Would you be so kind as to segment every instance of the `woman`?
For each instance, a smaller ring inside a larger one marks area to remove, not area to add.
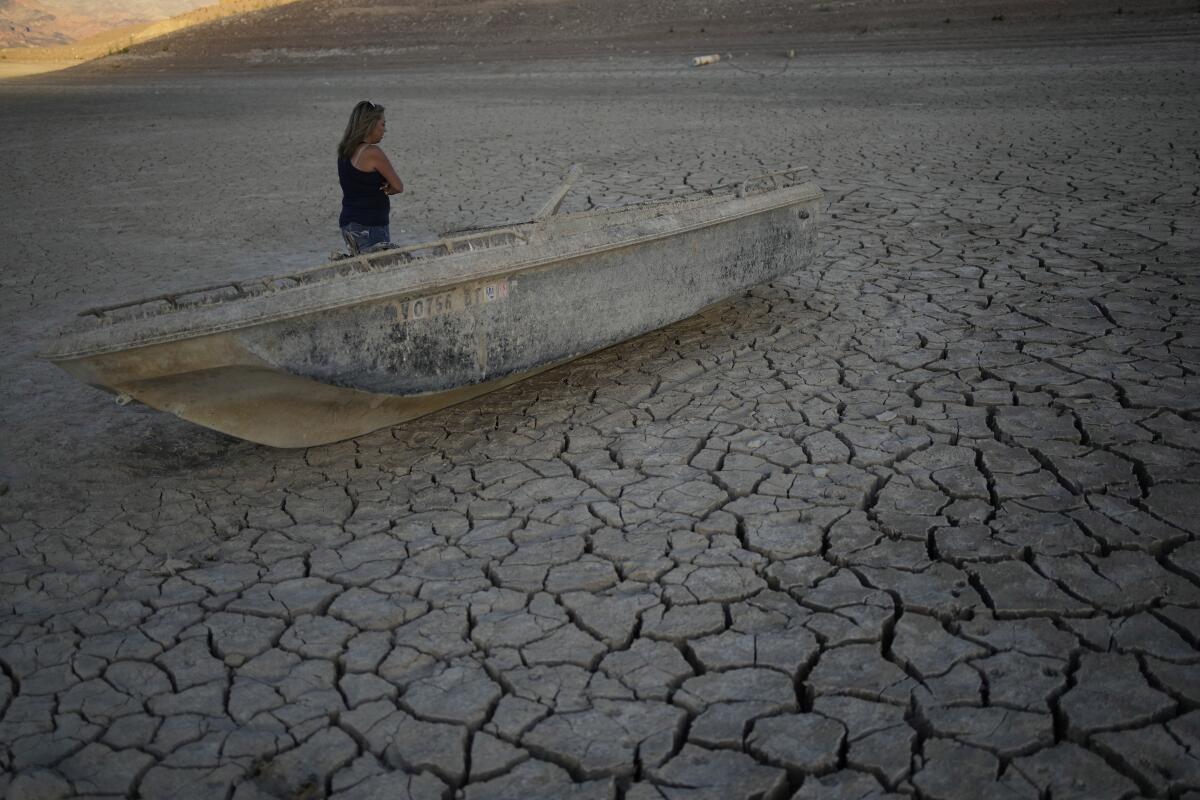
[[[390,195],[404,192],[403,183],[378,144],[386,134],[385,107],[363,100],[354,107],[344,135],[338,147],[338,173],[343,195],[339,226],[353,255],[376,245],[390,243],[389,223]]]

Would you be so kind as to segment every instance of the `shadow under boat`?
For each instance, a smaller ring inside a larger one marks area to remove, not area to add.
[[[611,209],[556,215],[557,208],[578,173],[576,169],[531,222],[467,232],[341,261],[307,271],[218,285],[88,310],[41,355],[84,382],[231,435],[275,447],[303,447],[339,441],[428,414],[690,316],[745,289],[796,270],[813,260],[823,196],[818,186],[800,180],[801,169],[773,173],[696,195]]]

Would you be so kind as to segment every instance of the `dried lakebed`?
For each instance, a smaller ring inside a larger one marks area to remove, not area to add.
[[[0,144],[11,180],[0,229],[7,243],[3,301],[3,494],[0,498],[0,787],[10,796],[519,798],[1073,798],[1195,797],[1200,788],[1200,309],[1196,43],[1149,39],[1117,45],[801,58],[776,75],[774,62],[696,73],[651,61],[360,74],[146,77],[100,84],[49,82],[3,88]],[[329,151],[345,106],[363,93],[395,107],[393,151],[412,190],[397,226],[445,230],[451,221],[497,221],[533,211],[564,165],[587,154],[575,208],[655,197],[792,163],[809,165],[831,202],[816,264],[708,313],[452,410],[336,446],[286,453],[239,443],[144,409],[120,408],[30,358],[32,346],[76,308],[155,289],[270,270],[284,251],[298,263],[333,246]],[[83,184],[65,199],[24,163],[36,141],[61,153]],[[298,166],[243,183],[266,149]],[[53,236],[27,234],[64,202],[72,223]],[[164,234],[140,223],[143,214],[184,222]],[[48,126],[64,106],[84,125]]]

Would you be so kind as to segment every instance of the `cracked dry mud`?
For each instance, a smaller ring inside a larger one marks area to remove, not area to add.
[[[1200,790],[1200,226],[1195,39],[1163,35],[1125,43],[799,59],[771,78],[733,69],[695,73],[651,61],[502,69],[428,68],[395,89],[394,150],[413,191],[398,215],[413,229],[527,214],[570,160],[589,168],[573,207],[658,197],[788,163],[808,163],[830,199],[821,254],[812,265],[705,314],[471,403],[340,445],[286,453],[232,441],[147,410],[117,408],[20,352],[4,354],[5,495],[0,498],[0,789],[13,799],[77,796],[701,800],[876,798],[1195,798]],[[210,279],[222,260],[229,274],[278,268],[272,250],[310,256],[332,245],[326,151],[348,97],[366,93],[357,72],[164,78],[104,84],[101,101],[71,81],[3,89],[5,160],[27,154],[31,133],[65,103],[99,121],[87,131],[50,128],[52,142],[88,181],[73,227],[60,238],[15,236],[57,202],[30,171],[15,176],[29,203],[6,211],[5,334],[24,349],[87,301]],[[159,170],[126,186],[159,198],[156,214],[194,220],[173,246],[127,220],[134,211],[102,192],[138,161],[121,143],[152,121],[166,131],[138,151]],[[298,165],[281,203],[274,174],[245,201],[227,191],[271,143]],[[230,117],[207,123],[191,111],[215,95]],[[245,137],[216,154],[204,145],[233,125]],[[373,97],[396,75],[370,74]]]

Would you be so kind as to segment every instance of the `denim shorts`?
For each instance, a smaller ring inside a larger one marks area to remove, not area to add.
[[[352,254],[356,255],[360,253],[367,252],[374,246],[382,244],[390,244],[390,234],[388,225],[378,226],[368,226],[357,223],[351,222],[341,228],[341,232]]]

